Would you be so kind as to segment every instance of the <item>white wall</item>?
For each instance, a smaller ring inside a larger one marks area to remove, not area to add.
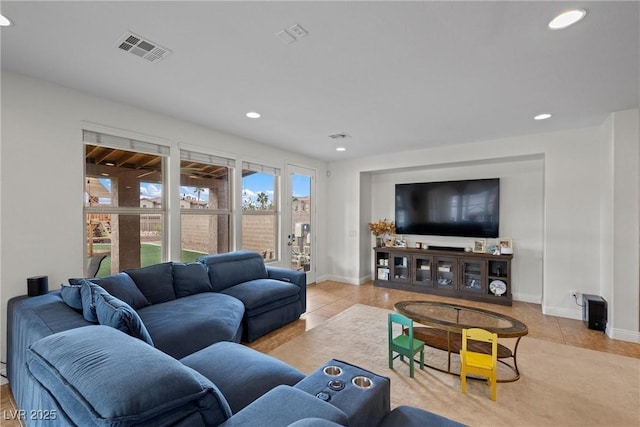
[[[382,218],[394,219],[394,200],[395,184],[401,183],[443,181],[469,179],[500,178],[500,237],[513,238],[514,248],[517,254],[512,263],[512,292],[516,300],[538,303],[542,303],[542,276],[543,232],[543,158],[539,156],[535,158],[512,159],[493,162],[471,163],[463,165],[451,164],[440,167],[432,167],[372,174],[371,185],[372,200],[371,215],[374,220]],[[456,237],[404,235],[411,248],[417,240],[429,245],[467,247],[473,247],[473,239]],[[488,244],[495,244],[497,239],[487,239]]]
[[[640,195],[640,114],[637,109],[613,113],[613,169],[612,173],[614,186],[612,210],[613,224],[613,262],[611,283],[613,283],[613,294],[611,299],[613,311],[609,315],[609,329],[611,337],[632,341],[640,342],[637,331],[640,330],[640,314],[638,308],[640,297],[640,281],[638,263],[640,256],[640,217],[639,213]]]
[[[0,161],[1,229],[1,249],[2,255],[0,273],[2,308],[0,315],[0,328],[2,332],[2,361],[5,357],[7,300],[14,296],[26,294],[26,277],[38,275],[49,275],[49,289],[56,289],[70,277],[77,277],[83,273],[83,173],[84,157],[81,133],[83,122],[91,122],[106,126],[124,134],[138,134],[138,139],[161,138],[171,145],[171,167],[175,167],[179,143],[235,157],[237,161],[250,160],[284,168],[286,162],[317,169],[317,206],[326,205],[326,165],[319,161],[158,114],[102,99],[13,73],[2,71],[2,148]],[[318,241],[317,267],[325,268],[326,246],[321,233],[317,233]],[[179,254],[179,239],[173,239],[173,253]],[[326,223],[322,208],[319,212],[319,227]]]
[[[640,117],[638,109],[613,113],[602,126],[602,140],[601,155],[603,167],[598,171],[602,183],[601,192],[601,269],[600,274],[601,294],[607,302],[609,312],[607,330],[608,335],[614,338],[638,342],[639,319],[638,304],[640,297],[640,278],[637,264],[629,260],[639,259],[640,212]]]
[[[332,172],[327,191],[335,205],[342,206],[351,213],[350,218],[369,218],[357,225],[345,218],[342,210],[328,212],[332,260],[327,274],[342,278],[350,273],[350,282],[359,283],[371,277],[371,263],[361,264],[358,259],[370,256],[372,241],[365,222],[385,217],[393,219],[393,201],[389,198],[391,182],[403,178],[404,169],[412,176],[478,177],[487,173],[486,165],[500,165],[511,174],[518,170],[517,162],[532,162],[530,176],[508,175],[506,211],[501,217],[501,231],[536,237],[538,222],[535,217],[525,219],[534,223],[532,229],[519,229],[523,213],[515,205],[525,200],[528,191],[533,194],[532,202],[539,205],[530,212],[542,212],[542,253],[537,252],[539,247],[534,237],[529,250],[519,251],[517,238],[515,242],[515,258],[534,258],[518,265],[516,298],[528,300],[541,292],[543,312],[547,314],[580,319],[581,309],[570,296],[569,291],[574,289],[586,293],[603,294],[603,254],[600,249],[606,242],[604,231],[602,205],[607,196],[601,182],[602,175],[613,174],[616,167],[602,155],[608,140],[603,136],[605,125],[599,127],[531,135],[370,157],[331,163],[329,167]],[[638,240],[637,226],[639,213],[638,196],[637,110],[616,114],[618,121],[615,127],[619,136],[611,139],[617,148],[616,158],[630,158],[622,176],[615,179],[616,192],[621,192],[626,203],[620,201],[614,204],[610,216],[620,230],[631,224],[631,237],[612,236],[612,247],[625,246],[616,250],[616,266],[624,265],[624,279],[621,270],[614,279],[612,295],[629,295],[624,306],[616,304],[615,311],[610,313],[610,321],[623,325],[617,336],[640,342],[638,331]],[[368,241],[368,246],[343,237],[357,229],[361,241]],[[356,202],[358,194],[365,194],[372,200],[371,207]],[[524,277],[529,273],[537,274],[542,269],[541,284],[535,284],[535,278]],[[508,183],[527,184],[520,193]],[[623,179],[632,178],[633,183],[619,187]],[[360,177],[371,173],[371,185]],[[536,159],[543,159],[540,170]],[[633,319],[622,324],[622,319]],[[635,245],[635,251],[627,249]],[[543,188],[539,188],[540,177]]]

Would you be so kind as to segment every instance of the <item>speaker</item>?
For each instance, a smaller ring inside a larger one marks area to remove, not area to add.
[[[48,293],[48,276],[36,276],[27,278],[28,296],[36,296],[46,294]]]
[[[606,331],[607,315],[607,303],[602,297],[595,295],[587,294],[583,294],[583,323],[590,329],[602,331]]]

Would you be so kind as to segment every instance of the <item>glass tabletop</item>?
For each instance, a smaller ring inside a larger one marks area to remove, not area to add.
[[[528,330],[525,324],[514,318],[498,313],[478,308],[448,303],[429,301],[400,301],[393,306],[397,312],[419,323],[429,326],[454,332],[460,332],[464,329],[476,327],[485,329],[497,334],[501,337],[519,337],[527,334]]]

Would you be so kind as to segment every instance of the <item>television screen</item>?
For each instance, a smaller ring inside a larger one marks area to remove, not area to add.
[[[396,233],[403,234],[472,237],[494,238],[499,236],[499,208],[500,182],[499,178],[487,179],[401,184],[395,184],[395,211]]]

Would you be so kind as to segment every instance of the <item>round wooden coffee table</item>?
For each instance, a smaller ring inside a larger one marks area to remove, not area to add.
[[[498,382],[510,382],[518,380],[520,375],[517,365],[517,350],[520,339],[528,333],[528,329],[526,325],[517,319],[498,313],[483,309],[455,304],[430,301],[401,301],[394,305],[395,311],[426,327],[414,327],[414,337],[422,341],[427,345],[447,352],[447,366],[446,370],[425,363],[428,367],[447,373],[458,375],[460,374],[451,370],[451,353],[459,354],[462,342],[461,329],[476,328],[481,328],[497,334],[498,338],[517,338],[513,350],[502,344],[498,343],[498,361],[512,370],[515,377],[504,379],[498,379]],[[473,351],[491,354],[490,343],[469,343],[469,349]],[[509,359],[513,359],[512,364],[507,363]]]

